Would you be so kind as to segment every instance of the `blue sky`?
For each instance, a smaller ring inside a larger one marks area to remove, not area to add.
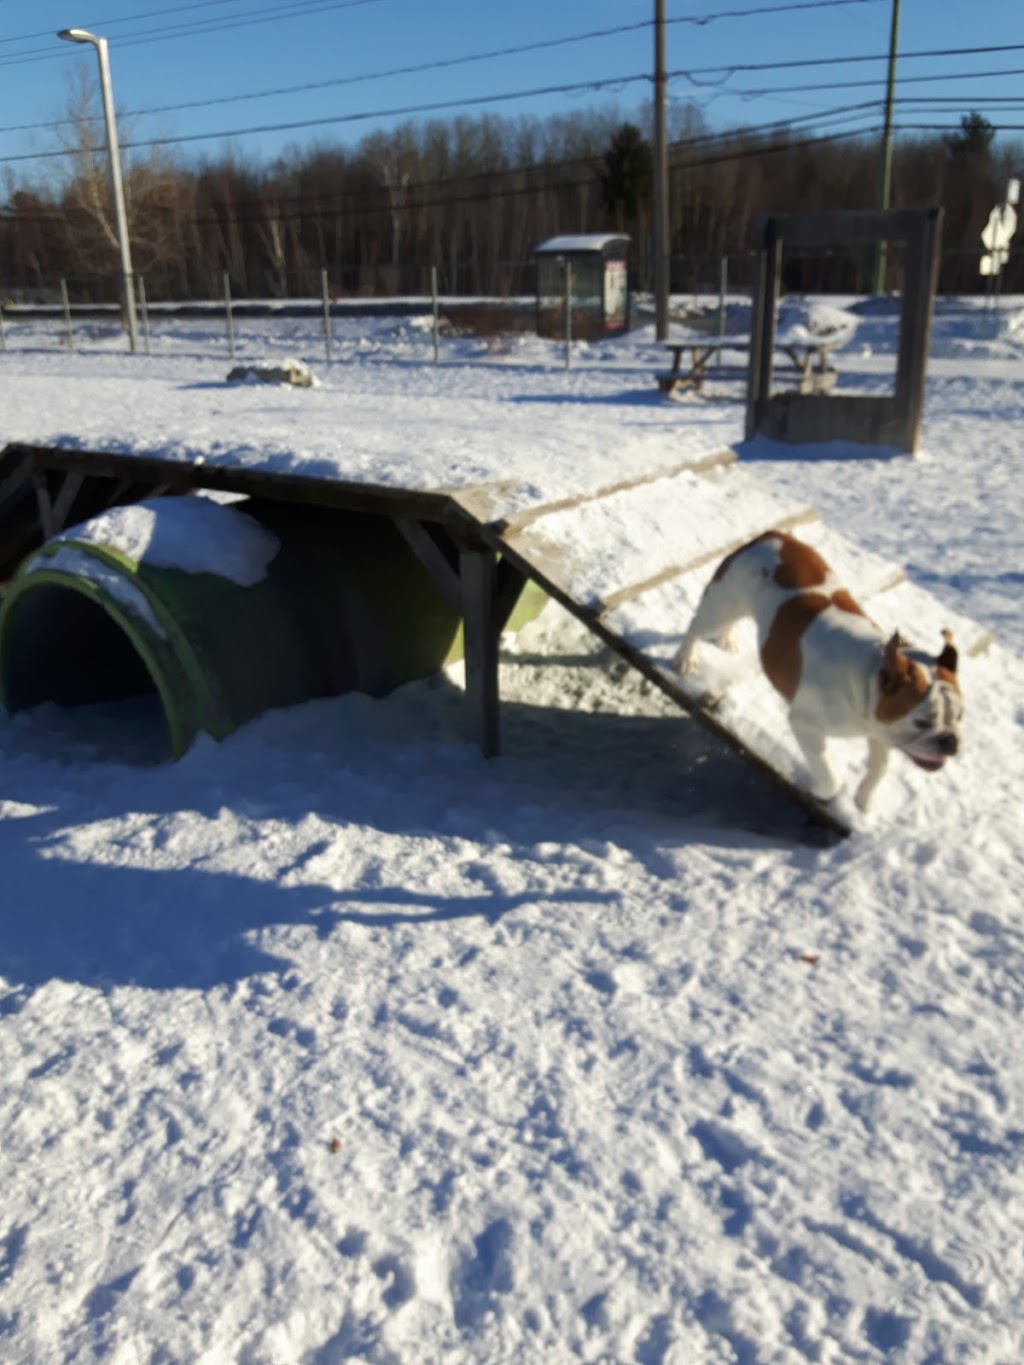
[[[634,118],[650,105],[654,0],[524,0],[509,5],[477,0],[215,0],[0,0],[0,175],[9,170],[20,181],[48,178],[60,164],[54,122],[63,115],[74,68],[97,69],[94,50],[57,41],[59,27],[82,27],[109,38],[115,96],[128,142],[164,138],[184,158],[214,157],[229,145],[236,155],[267,161],[294,145],[335,142],[353,145],[370,132],[402,121],[483,113],[545,116],[612,104]],[[869,130],[879,127],[893,0],[666,0],[670,105],[696,104],[711,130],[789,120],[812,131]],[[956,126],[962,113],[976,107],[1018,143],[1024,135],[1024,7],[1019,0],[991,0],[978,8],[949,0],[902,0],[897,125]]]

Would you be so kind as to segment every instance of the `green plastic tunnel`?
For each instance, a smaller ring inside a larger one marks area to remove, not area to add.
[[[205,497],[168,497],[110,510],[48,542],[22,564],[0,606],[0,701],[11,713],[49,701],[68,707],[158,693],[174,756],[181,756],[201,730],[219,739],[265,710],[355,690],[381,696],[405,682],[428,675],[461,654],[461,629],[457,615],[390,519],[374,515],[272,502],[221,503]],[[528,584],[510,625],[518,625],[539,611],[545,597]]]

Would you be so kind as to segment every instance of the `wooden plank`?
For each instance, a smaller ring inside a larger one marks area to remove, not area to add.
[[[447,490],[418,490],[330,478],[315,474],[298,474],[196,461],[192,462],[149,455],[122,454],[25,445],[7,446],[7,450],[30,453],[35,470],[83,470],[87,475],[159,483],[181,491],[204,488],[311,505],[346,508],[429,521],[446,522],[452,510],[452,500]]]
[[[716,564],[754,537],[745,535],[711,551],[706,552],[684,563],[671,565],[645,580],[627,586],[604,596],[599,615],[605,616],[622,605],[662,586],[673,579],[694,571],[708,564]],[[789,516],[774,518],[769,525],[763,527],[764,532],[771,529],[790,531],[818,520],[818,513],[814,508],[809,508]]]
[[[455,610],[461,611],[462,601],[459,573],[424,524],[406,517],[395,517],[395,524],[431,577],[435,584],[444,594]]]
[[[570,497],[532,507],[512,516],[489,523],[493,530],[505,535],[514,535],[546,516],[574,509],[610,496],[647,485],[688,472],[698,474],[736,463],[738,457],[734,450],[727,447],[635,478],[622,480]],[[458,491],[453,491],[453,499],[464,506]],[[466,507],[470,516],[474,515],[471,508]]]
[[[774,526],[795,524],[816,514],[806,502],[776,494],[744,470],[732,465],[699,476],[687,469],[671,478],[644,482],[604,498],[590,500],[501,534],[502,543],[517,550],[584,605],[599,612],[608,601],[676,572],[706,555],[710,559]]]
[[[774,217],[779,235],[788,249],[826,248],[842,245],[870,245],[882,240],[900,241],[913,237],[921,210],[831,210],[808,214],[781,214]]]

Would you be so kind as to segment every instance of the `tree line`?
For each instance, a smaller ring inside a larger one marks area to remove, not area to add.
[[[561,233],[616,231],[631,235],[633,287],[651,288],[653,161],[649,134],[615,109],[598,108],[549,119],[484,116],[412,123],[367,136],[354,147],[315,144],[263,165],[232,151],[194,166],[162,150],[131,150],[123,166],[134,268],[151,300],[218,298],[227,279],[235,297],[299,297],[319,294],[323,274],[334,297],[425,293],[434,268],[440,293],[473,296],[530,294],[534,287],[533,247]],[[877,203],[878,137],[830,137],[789,129],[710,134],[694,109],[674,111],[669,150],[671,288],[677,292],[717,286],[721,258],[727,258],[730,287],[748,285],[755,223],[763,213],[868,208]],[[111,301],[118,296],[118,259],[105,150],[85,87],[81,87],[65,148],[69,170],[59,184],[7,184],[0,216],[0,299],[51,292],[62,277],[78,301]],[[979,234],[1021,156],[1021,147],[996,147],[995,131],[980,114],[969,114],[954,134],[898,139],[894,148],[892,208],[945,207],[941,293],[979,292]],[[871,278],[868,254],[837,249],[824,257],[786,261],[785,287],[804,292],[868,292]],[[1004,272],[1003,289],[1024,291],[1024,262],[1015,255]],[[890,256],[888,287],[899,288],[899,253]]]

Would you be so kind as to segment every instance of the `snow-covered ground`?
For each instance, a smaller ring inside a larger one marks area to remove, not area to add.
[[[377,701],[353,695],[268,714],[219,745],[202,738],[179,764],[144,761],[155,720],[144,706],[0,716],[0,1358],[29,1365],[103,1361],[119,1365],[330,1365],[334,1362],[716,1362],[883,1361],[1012,1365],[1024,1358],[1024,1079],[1019,1060],[1024,994],[1024,623],[1023,531],[1024,302],[1010,298],[995,315],[978,304],[939,301],[920,455],[753,443],[738,450],[765,486],[812,501],[850,539],[897,562],[952,609],[991,626],[997,644],[961,666],[967,708],[965,753],[937,776],[914,773],[853,838],[826,848],[807,840],[804,818],[554,605],[503,647],[504,757],[486,762],[465,739],[458,670]],[[414,468],[427,487],[505,479],[504,497],[547,500],[742,439],[741,381],[716,378],[705,396],[669,404],[652,383],[660,361],[649,324],[603,346],[576,346],[568,371],[556,342],[445,339],[435,366],[429,333],[413,318],[336,321],[333,364],[326,364],[316,318],[239,323],[236,360],[300,355],[320,380],[311,391],[226,386],[227,344],[211,321],[154,323],[151,356],[130,357],[107,327],[82,329],[69,355],[57,324],[7,319],[0,363],[0,437],[395,479]],[[803,310],[809,324],[843,313],[842,386],[875,392],[893,376],[896,317],[890,307],[847,298]]]

